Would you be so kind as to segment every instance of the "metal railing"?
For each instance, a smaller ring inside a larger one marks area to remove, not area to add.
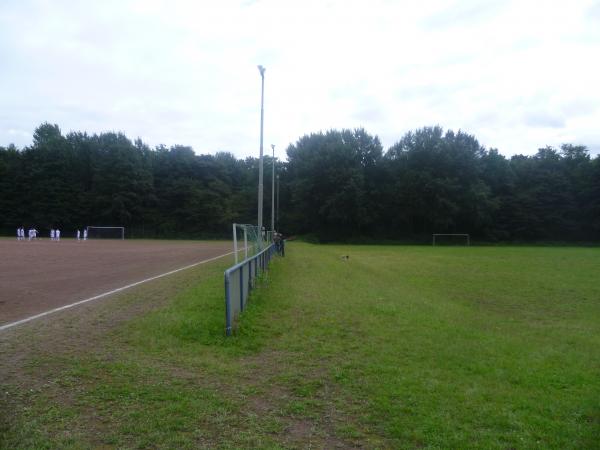
[[[264,273],[268,268],[269,263],[276,251],[276,246],[272,244],[260,252],[231,267],[225,271],[225,291],[226,313],[226,335],[231,335],[240,312],[244,311],[250,292],[255,286],[257,277]]]

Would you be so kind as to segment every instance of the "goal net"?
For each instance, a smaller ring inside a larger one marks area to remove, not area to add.
[[[239,224],[233,223],[233,237],[235,261],[237,265],[239,260],[243,260],[255,255],[265,248],[272,240],[272,232],[263,230],[262,234],[259,231],[258,226],[247,224]]]
[[[441,245],[463,245],[470,246],[470,235],[462,233],[454,233],[448,234],[438,233],[432,235],[432,246]]]
[[[87,239],[124,239],[125,227],[91,226],[86,227],[87,231]]]

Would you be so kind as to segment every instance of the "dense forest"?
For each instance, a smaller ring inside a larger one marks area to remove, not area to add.
[[[531,156],[516,155],[508,159],[494,149],[484,149],[473,136],[462,132],[445,131],[436,125],[409,132],[385,152],[378,138],[361,129],[321,132],[303,136],[287,149],[287,162],[275,161],[280,178],[278,227],[283,233],[311,235],[321,240],[359,239],[413,241],[428,240],[432,233],[470,233],[473,237],[489,241],[597,241],[600,237],[600,157],[592,158],[585,146],[565,144],[559,148],[544,147]],[[74,131],[63,136],[58,126],[46,123],[35,129],[32,145],[26,148],[0,147],[0,228],[7,235],[20,226],[35,226],[41,231],[60,226],[65,236],[86,225],[125,226],[129,237],[229,237],[232,223],[257,223],[258,158],[238,159],[228,153],[197,156],[191,147],[181,146],[148,148],[140,139],[133,142],[121,133],[88,134]],[[270,225],[271,171],[272,158],[265,158],[265,225]]]

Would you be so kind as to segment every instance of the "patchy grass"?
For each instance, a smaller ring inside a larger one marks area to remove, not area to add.
[[[320,246],[298,243],[290,245],[285,260],[277,260],[260,290],[255,291],[236,336],[224,338],[223,263],[219,263],[186,272],[100,304],[0,336],[2,357],[11,356],[11,368],[3,367],[0,412],[1,448],[349,448],[600,448],[600,284],[597,280],[600,250],[596,248],[349,246]]]

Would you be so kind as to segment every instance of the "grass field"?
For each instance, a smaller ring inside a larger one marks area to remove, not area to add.
[[[592,449],[600,447],[600,248],[325,246],[295,243],[288,246],[286,259],[276,261],[261,290],[255,291],[236,337],[224,338],[223,262],[189,270],[112,299],[0,335],[1,368],[0,441],[1,448],[422,448],[521,448]]]

